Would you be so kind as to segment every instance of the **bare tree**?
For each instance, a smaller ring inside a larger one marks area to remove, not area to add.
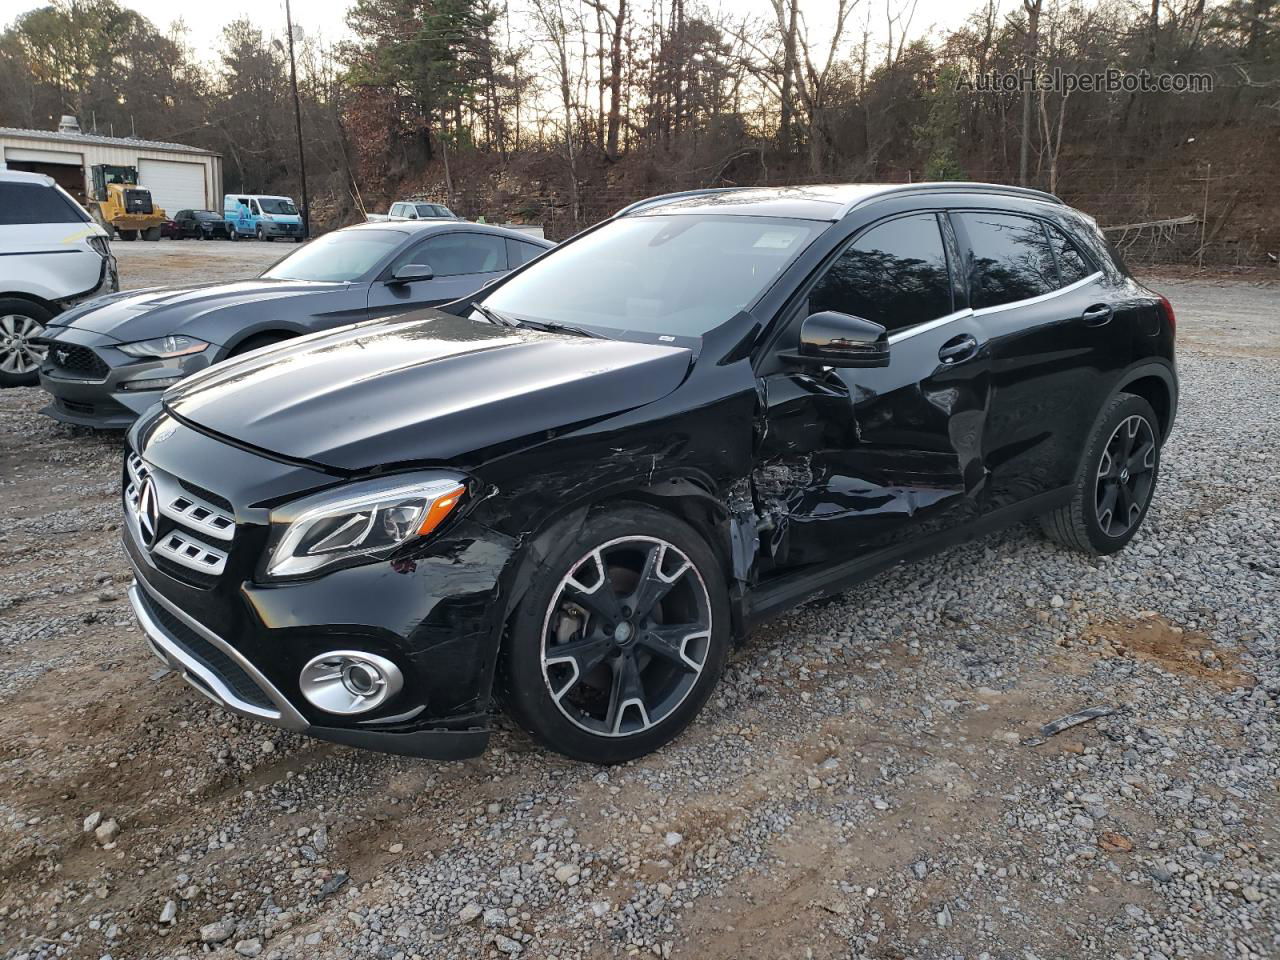
[[[604,147],[605,154],[611,161],[618,158],[618,142],[621,123],[622,79],[623,67],[623,40],[628,18],[627,0],[616,0],[616,9],[611,8],[602,0],[586,0],[597,15],[598,30],[603,34],[606,17],[609,23],[608,74],[604,73],[603,64],[604,47],[601,43],[601,97],[607,85],[609,93],[609,100]]]
[[[575,231],[579,224],[580,208],[573,90],[577,82],[570,54],[570,37],[583,26],[578,22],[572,22],[566,15],[562,0],[530,0],[530,11],[537,25],[541,28],[543,41],[549,45],[553,73],[558,88],[563,116],[563,138],[570,185],[571,213]]]
[[[1028,181],[1028,167],[1032,120],[1032,93],[1028,79],[1034,76],[1038,45],[1038,33],[1042,4],[1042,0],[1023,0],[1023,8],[1027,15],[1027,21],[1024,51],[1024,66],[1025,74],[1022,95],[1022,114],[1019,171],[1020,182],[1024,187]]]

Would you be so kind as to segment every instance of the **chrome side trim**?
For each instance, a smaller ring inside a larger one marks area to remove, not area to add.
[[[905,330],[896,332],[888,337],[889,344],[894,344],[960,319],[968,317],[981,317],[1007,310],[1044,302],[1086,286],[1104,275],[1101,271],[1097,271],[1067,286],[1038,296],[975,310],[967,308]]]
[[[294,731],[304,731],[309,725],[306,720],[256,667],[233,647],[150,588],[144,581],[135,579],[128,591],[131,606],[151,646],[198,691],[215,699],[220,705],[236,714]],[[272,710],[241,700],[213,671],[184,649],[180,642],[152,617],[140,597],[144,589],[149,601],[159,605],[235,662],[261,689],[277,708]]]
[[[889,335],[888,340],[890,345],[894,344],[945,325],[959,319],[970,317],[975,313],[971,309],[966,308],[927,322]]]
[[[1096,271],[1090,275],[1067,286],[1038,296],[989,307],[980,308],[973,311],[975,316],[983,316],[1047,301],[1080,288],[1094,281],[1103,276],[1102,271]]]

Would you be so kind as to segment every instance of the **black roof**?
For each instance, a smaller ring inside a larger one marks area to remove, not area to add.
[[[1062,202],[1052,194],[1021,187],[982,183],[944,181],[946,182],[841,184],[771,187],[716,188],[668,194],[639,201],[619,211],[618,216],[639,216],[657,214],[707,213],[768,216],[825,221],[836,221],[860,205],[888,197],[917,193],[949,193],[1002,195],[1057,204]]]

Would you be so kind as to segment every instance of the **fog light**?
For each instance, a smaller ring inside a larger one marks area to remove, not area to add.
[[[138,391],[159,390],[176,385],[183,377],[171,377],[144,379],[125,381],[121,384],[121,388],[127,391]]]
[[[299,679],[300,691],[311,704],[328,713],[348,715],[372,711],[395,695],[403,686],[403,676],[398,667],[389,660],[378,655],[356,651],[343,650],[326,653],[311,659],[302,669]]]

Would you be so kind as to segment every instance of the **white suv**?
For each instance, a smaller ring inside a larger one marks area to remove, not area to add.
[[[37,373],[45,348],[38,339],[53,316],[70,306],[96,296],[118,290],[118,273],[105,230],[49,176],[0,169],[0,387],[36,385]]]

